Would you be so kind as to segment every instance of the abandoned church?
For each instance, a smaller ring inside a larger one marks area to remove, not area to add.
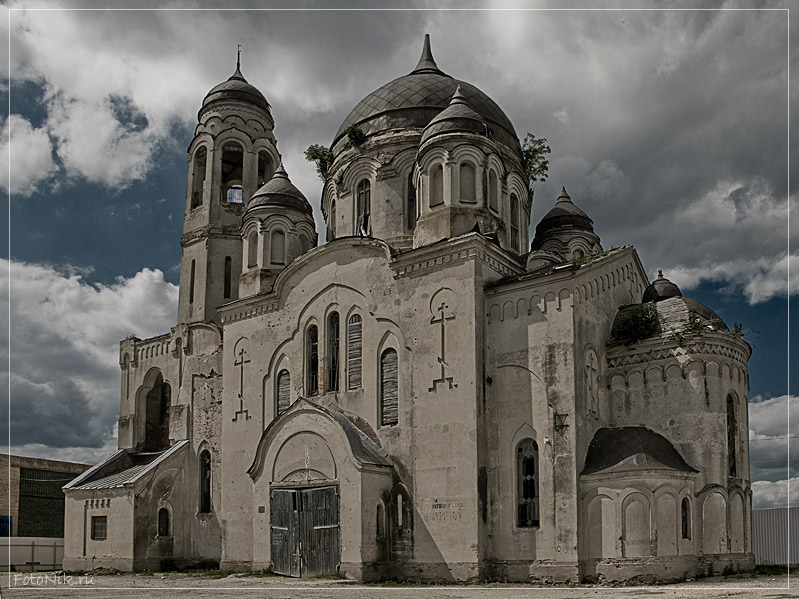
[[[168,333],[148,339],[129,338],[120,342],[121,394],[117,452],[66,485],[65,569],[102,567],[133,570],[216,562],[226,568],[305,576],[341,571],[356,579],[404,578],[422,580],[663,580],[753,567],[747,409],[749,346],[714,313],[660,274],[651,284],[633,246],[604,250],[592,220],[563,189],[529,238],[532,199],[521,141],[504,111],[483,91],[440,70],[425,37],[422,55],[414,70],[380,87],[355,105],[332,139],[320,200],[328,241],[319,246],[312,207],[283,169],[268,99],[237,70],[204,97],[189,154],[177,324]]]

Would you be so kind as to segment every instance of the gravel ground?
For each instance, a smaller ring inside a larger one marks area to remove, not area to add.
[[[633,587],[581,585],[568,587],[492,584],[473,586],[394,586],[364,585],[344,580],[302,580],[279,577],[261,577],[233,575],[222,578],[213,578],[194,574],[100,575],[67,578],[62,574],[49,573],[29,574],[13,574],[0,576],[0,597],[23,597],[27,599],[47,599],[59,597],[88,597],[93,599],[123,597],[142,597],[158,599],[235,597],[239,599],[259,598],[278,599],[370,599],[376,597],[442,599],[510,599],[533,598],[562,599],[631,597],[635,598],[660,597],[664,599],[714,599],[724,597],[781,599],[799,596],[796,575],[789,575],[706,578],[698,581],[652,587]]]

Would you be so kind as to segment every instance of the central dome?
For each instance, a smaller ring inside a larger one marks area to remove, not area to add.
[[[496,139],[519,154],[520,146],[515,130],[509,119],[497,104],[483,92],[471,84],[453,78],[440,70],[433,59],[430,47],[429,35],[425,35],[425,40],[422,55],[415,69],[407,75],[398,78],[384,85],[364,98],[350,113],[341,125],[333,141],[333,146],[345,135],[348,127],[356,124],[368,136],[395,129],[417,128],[423,129],[443,110],[448,107],[458,86],[465,100],[490,126]]]

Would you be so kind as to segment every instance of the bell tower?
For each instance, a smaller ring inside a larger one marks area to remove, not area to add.
[[[271,179],[280,161],[273,132],[274,124],[269,104],[260,91],[248,83],[240,71],[240,51],[236,69],[232,76],[212,89],[203,100],[194,137],[188,149],[189,160],[183,236],[178,319],[178,323],[219,322],[216,307],[238,298],[239,280],[242,270],[242,247],[240,229],[247,202],[263,184]]]

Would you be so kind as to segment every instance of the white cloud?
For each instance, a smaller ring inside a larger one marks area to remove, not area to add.
[[[46,127],[34,128],[28,120],[13,113],[6,121],[0,133],[0,185],[5,191],[25,196],[31,195],[44,183],[48,181],[57,170],[52,157],[52,145]],[[9,164],[11,169],[9,178]]]
[[[119,376],[118,355],[119,341],[130,332],[144,338],[167,331],[176,321],[177,287],[165,281],[160,271],[145,269],[128,278],[118,278],[113,285],[91,285],[79,271],[66,272],[43,265],[12,262],[10,283],[11,349],[11,445],[30,455],[46,455],[45,448],[67,448],[75,456],[100,456],[103,448],[113,445],[114,427],[119,411]],[[7,301],[9,263],[3,259],[0,263],[0,301]]]
[[[553,113],[554,118],[564,125],[568,125],[572,122],[567,107],[563,107],[563,108]]]
[[[759,396],[750,398],[748,409],[749,420],[750,476],[752,481],[776,483],[799,475],[798,461],[791,460],[789,469],[789,455],[796,454],[799,447],[799,440],[794,432],[799,421],[799,398],[782,396],[764,399]],[[771,489],[770,494],[780,487],[766,484],[762,489]]]
[[[756,481],[752,483],[753,501],[753,508],[757,509],[774,508],[796,506],[799,495],[799,477],[794,477],[790,479],[772,482],[766,481]],[[789,486],[791,501],[789,506],[788,498]]]

